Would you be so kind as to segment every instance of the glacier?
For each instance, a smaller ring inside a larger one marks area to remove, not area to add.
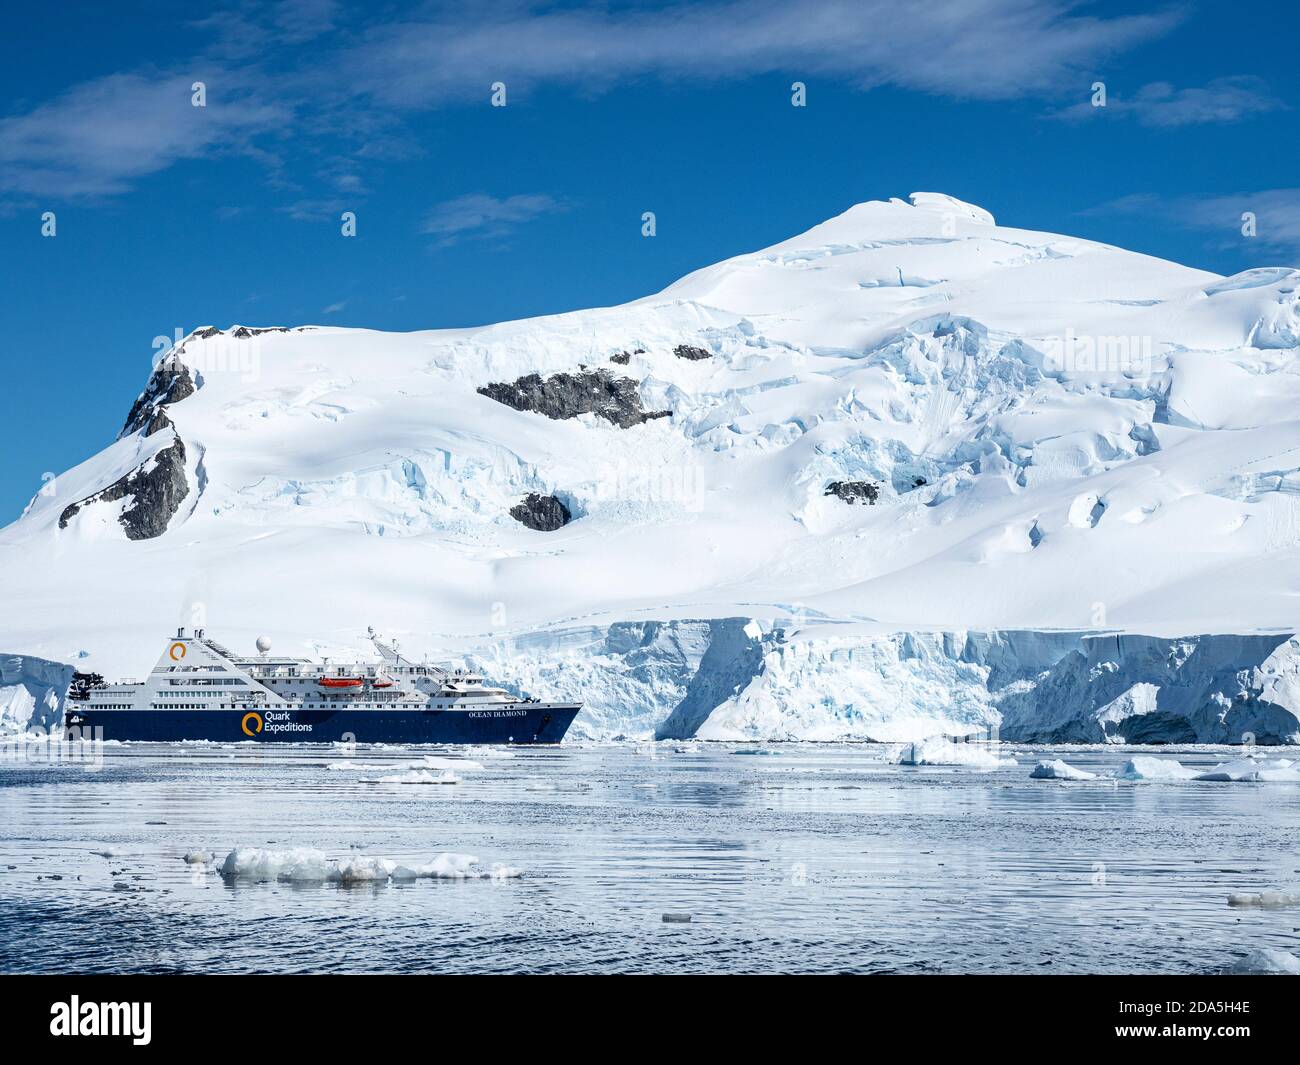
[[[766,631],[750,618],[634,624],[536,634],[527,643],[509,642],[478,649],[456,660],[532,696],[573,682],[588,704],[571,731],[582,738],[683,739],[760,742],[805,740],[910,743],[938,735],[1028,743],[1181,743],[1267,745],[1300,743],[1300,637],[1293,635],[1211,635],[1165,638],[1119,634],[1018,631],[875,632],[852,626]]]
[[[933,735],[992,734],[1035,742],[1298,742],[1295,643],[1300,614],[1300,270],[1264,267],[1227,278],[1087,240],[999,225],[988,211],[935,192],[862,203],[790,240],[695,271],[660,292],[626,304],[485,326],[398,334],[310,325],[195,329],[153,360],[117,440],[44,486],[0,538],[0,649],[121,677],[145,672],[169,628],[197,625],[240,647],[266,634],[284,654],[366,654],[366,624],[399,637],[406,653],[467,662],[525,693],[586,700],[573,735],[749,740],[844,739],[915,742]]]
[[[62,726],[68,688],[72,680],[73,670],[71,666],[29,656],[0,654],[0,735],[10,736],[31,731],[41,731],[47,733]]]

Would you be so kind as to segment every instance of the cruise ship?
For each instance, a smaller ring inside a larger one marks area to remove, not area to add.
[[[582,704],[525,699],[487,684],[480,674],[412,662],[370,629],[369,636],[379,654],[380,662],[344,664],[270,655],[270,641],[259,637],[255,656],[241,656],[206,636],[204,630],[181,630],[167,644],[156,666],[144,682],[105,683],[98,674],[77,674],[69,694],[65,725],[69,737],[123,741],[316,742],[467,744],[529,744],[561,742]]]

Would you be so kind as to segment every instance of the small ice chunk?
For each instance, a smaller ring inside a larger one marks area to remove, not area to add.
[[[1197,780],[1217,782],[1300,782],[1300,772],[1295,767],[1292,761],[1284,759],[1270,759],[1261,761],[1248,757],[1220,765],[1197,776]]]
[[[422,785],[442,784],[449,785],[459,784],[462,780],[454,773],[448,769],[437,775],[424,769],[413,769],[402,773],[385,776],[370,782],[383,784]]]
[[[1284,950],[1271,948],[1255,948],[1226,968],[1225,972],[1234,975],[1300,975],[1300,958]]]
[[[1000,755],[981,743],[954,742],[943,736],[934,736],[918,742],[904,745],[890,760],[898,764],[912,766],[960,766],[984,769],[992,769],[1017,765],[1014,758]]]
[[[476,869],[478,858],[470,854],[451,852],[445,852],[436,856],[432,861],[416,866],[401,866],[394,873],[394,879],[434,878],[439,879],[467,879],[481,877],[482,873]]]
[[[1096,774],[1073,767],[1061,760],[1041,760],[1030,773],[1032,779],[1083,780],[1096,779]]]
[[[425,755],[422,760],[423,767],[431,769],[447,769],[465,771],[472,771],[483,770],[484,766],[479,762],[468,759],[449,759]]]
[[[342,859],[328,859],[324,852],[311,848],[295,848],[278,850],[245,847],[232,850],[219,868],[223,877],[230,880],[281,881],[300,883],[336,883],[346,885],[361,883],[413,880],[419,878],[448,879],[503,879],[523,876],[522,870],[500,863],[485,871],[476,856],[455,852],[443,852],[425,864],[409,865],[381,857],[354,854]]]
[[[327,859],[324,853],[312,848],[293,848],[285,850],[271,850],[247,847],[233,849],[224,859],[220,871],[223,878],[259,881],[324,882],[336,868],[336,864]]]
[[[184,861],[188,864],[207,864],[213,861],[214,856],[209,852],[199,849],[187,851],[184,857]]]
[[[336,874],[327,876],[328,880],[336,880],[341,883],[348,884],[375,881],[385,881],[391,876],[397,867],[397,863],[386,859],[361,856],[355,856],[337,863]]]
[[[1257,894],[1249,893],[1233,893],[1228,896],[1228,905],[1235,907],[1251,907],[1269,909],[1283,908],[1300,906],[1300,895],[1285,892],[1269,890]]]
[[[1176,760],[1149,756],[1136,756],[1126,762],[1116,775],[1116,779],[1132,781],[1191,780],[1199,776],[1197,769],[1186,767]]]

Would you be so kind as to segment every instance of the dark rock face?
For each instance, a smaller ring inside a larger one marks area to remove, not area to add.
[[[621,352],[610,355],[610,361],[622,365],[627,365],[630,361],[631,355],[632,354],[626,351]]]
[[[552,495],[543,495],[536,493],[529,493],[524,500],[510,510],[509,515],[532,530],[548,532],[557,530],[568,524],[571,519],[571,513],[561,500]]]
[[[535,412],[557,420],[572,418],[585,413],[592,413],[622,428],[628,428],[652,419],[672,416],[670,411],[647,412],[643,410],[636,382],[632,379],[616,376],[605,368],[574,373],[561,372],[544,379],[538,374],[525,375],[512,383],[491,383],[477,389],[480,394],[518,410]]]
[[[278,332],[286,333],[290,331],[287,327],[248,327],[240,326],[232,331],[231,336],[237,339],[246,339],[260,334]]]
[[[171,424],[162,410],[163,406],[182,400],[193,394],[196,388],[188,367],[173,355],[160,364],[151,375],[143,391],[132,406],[120,436],[126,436],[145,428],[147,436]]]
[[[231,331],[229,335],[236,339],[245,339],[265,333],[287,333],[291,331],[288,327],[252,327],[238,326]],[[224,331],[214,326],[208,326],[196,330],[190,335],[194,338],[207,339],[224,334]],[[307,327],[299,327],[298,331],[302,331]]]
[[[835,481],[827,485],[823,495],[834,495],[846,503],[853,504],[864,502],[870,505],[874,504],[879,496],[879,486],[873,482],[867,481]]]
[[[118,518],[130,540],[152,539],[163,533],[189,491],[184,469],[186,453],[183,443],[178,436],[171,445],[158,452],[154,457],[108,487],[65,508],[59,519],[59,528],[66,528],[82,507],[98,502],[110,502],[130,497],[133,503]]]
[[[679,345],[674,348],[674,354],[679,358],[696,361],[706,359],[712,357],[712,353],[702,348],[686,345]]]

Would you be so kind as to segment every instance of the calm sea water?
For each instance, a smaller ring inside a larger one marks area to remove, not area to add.
[[[732,745],[624,745],[492,750],[264,748],[233,745],[109,747],[102,767],[11,763],[0,766],[0,971],[159,972],[610,972],[1207,972],[1225,966],[1254,946],[1300,952],[1300,911],[1231,908],[1231,891],[1300,890],[1300,787],[1286,784],[1047,782],[1028,778],[1039,751],[1009,747],[1021,765],[991,772],[884,765],[876,747],[787,744],[743,755]],[[520,879],[340,885],[226,881],[213,867],[187,865],[183,855],[198,847],[222,855],[245,844],[270,849],[314,846],[337,858],[356,852],[416,864],[449,850],[525,869]],[[426,752],[481,761],[454,786],[371,783]],[[1132,751],[1086,749],[1052,754],[1092,771],[1118,766]],[[1160,750],[1191,764],[1216,764],[1223,752]],[[328,765],[345,759],[367,768],[330,771]]]

